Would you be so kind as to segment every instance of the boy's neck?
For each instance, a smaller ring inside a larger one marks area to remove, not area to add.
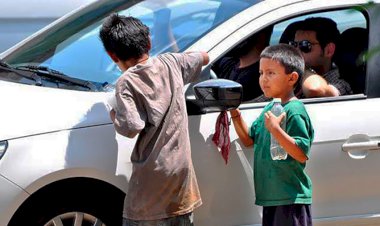
[[[137,60],[135,65],[140,64],[145,64],[149,58],[149,55],[148,54],[144,54],[141,58]]]
[[[288,93],[283,95],[284,96],[276,97],[273,98],[279,98],[281,99],[281,103],[284,104],[292,100],[294,100],[298,98],[295,96],[293,91],[292,91]]]
[[[138,64],[145,64],[149,58],[149,54],[145,53],[147,54],[143,54],[140,58],[136,59],[134,58],[124,61],[122,65],[122,70],[123,72],[129,69],[129,68],[134,66]]]

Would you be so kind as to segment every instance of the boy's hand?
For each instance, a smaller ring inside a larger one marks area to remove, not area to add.
[[[240,111],[237,109],[231,109],[230,111],[229,109],[230,115],[233,119],[234,118],[240,115]]]
[[[281,121],[283,120],[286,115],[286,114],[284,111],[280,116],[276,117],[271,111],[269,111],[265,113],[265,126],[270,133],[272,133],[272,131],[276,129],[280,129],[281,128],[280,125]]]

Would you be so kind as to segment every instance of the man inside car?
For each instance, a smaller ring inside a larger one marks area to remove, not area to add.
[[[337,43],[340,34],[336,24],[334,21],[328,18],[318,17],[311,17],[297,24],[294,40],[288,43],[300,49],[304,57],[306,66],[305,77],[302,84],[302,92],[301,97],[321,97],[336,96],[352,94],[351,86],[347,82],[340,78],[339,71],[333,61]]]

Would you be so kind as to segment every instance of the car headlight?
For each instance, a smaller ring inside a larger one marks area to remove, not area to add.
[[[0,159],[2,158],[6,151],[8,146],[8,142],[6,141],[0,141]]]

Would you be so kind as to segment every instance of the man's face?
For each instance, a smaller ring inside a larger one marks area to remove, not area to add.
[[[317,67],[317,68],[324,64],[326,61],[326,59],[324,51],[321,46],[316,37],[316,31],[298,30],[295,35],[294,41],[302,53],[305,61],[306,66],[312,68]],[[305,45],[308,44],[308,48],[307,45]]]

